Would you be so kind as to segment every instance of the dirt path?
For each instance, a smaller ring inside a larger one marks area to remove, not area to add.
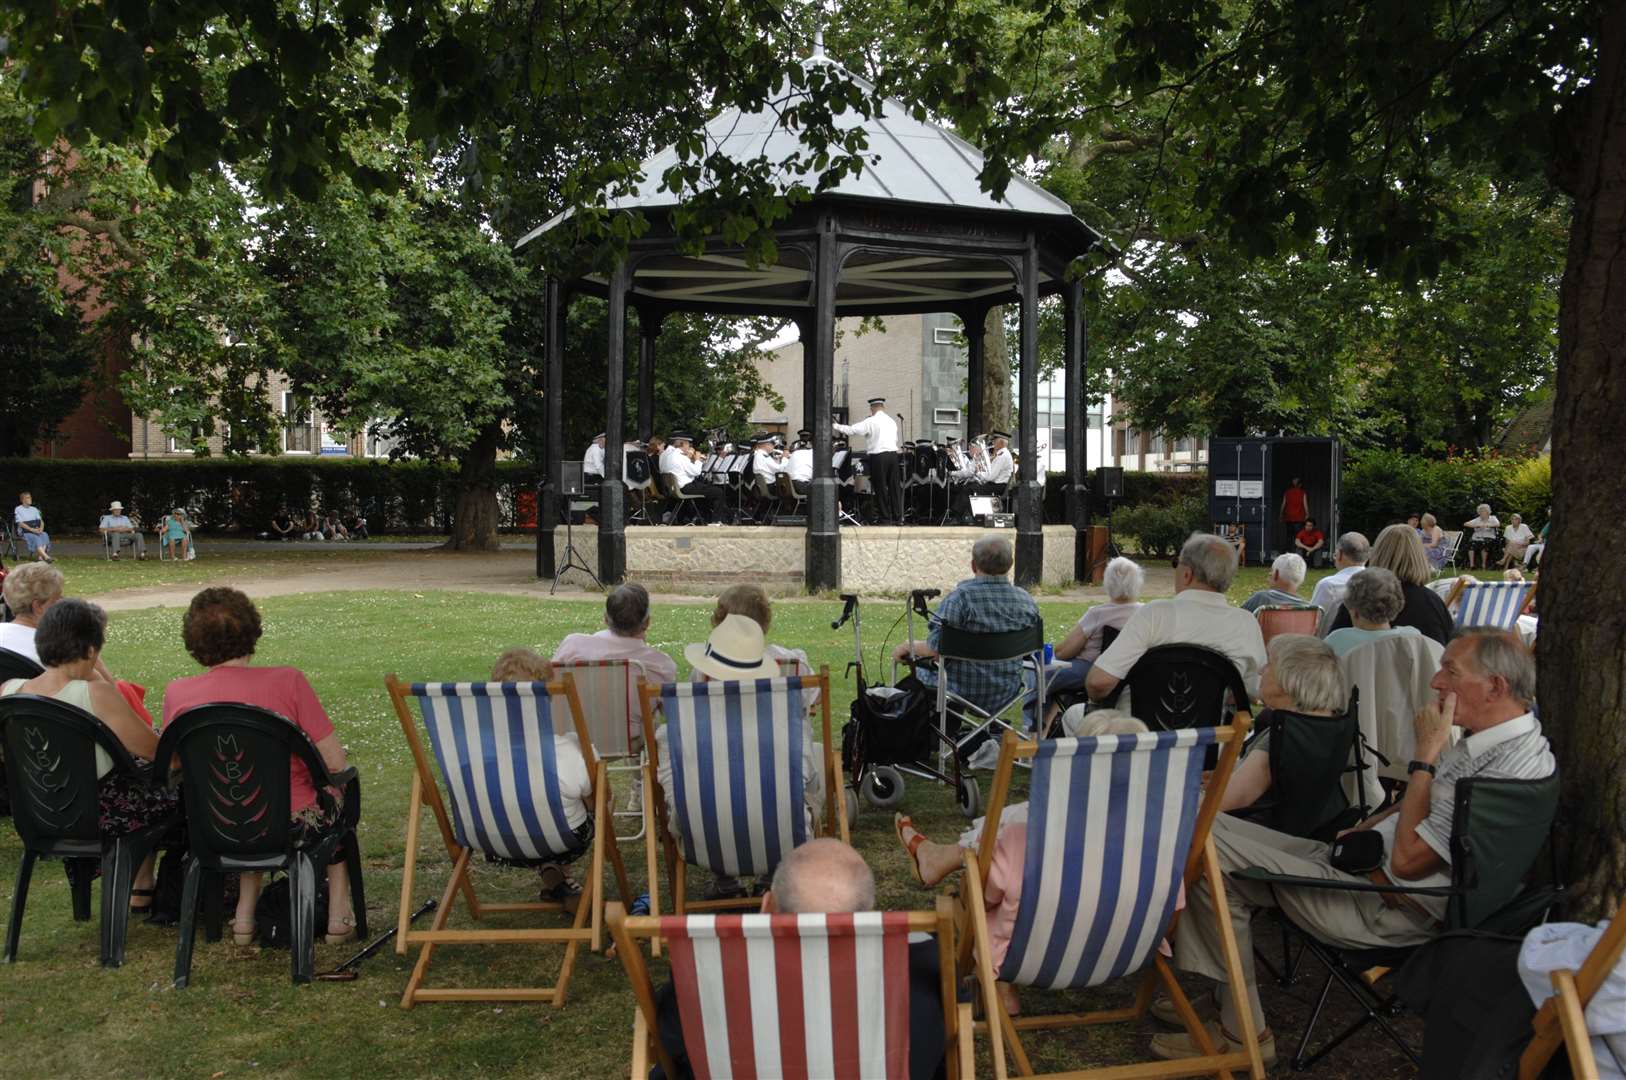
[[[110,611],[185,606],[199,589],[212,585],[232,585],[257,598],[324,592],[362,590],[419,592],[444,589],[548,598],[548,582],[534,578],[534,555],[528,551],[505,551],[482,554],[451,554],[440,552],[380,552],[363,561],[347,560],[330,564],[287,564],[270,557],[255,570],[233,569],[214,579],[197,582],[118,589],[86,597]],[[1172,594],[1172,573],[1165,568],[1150,567],[1143,596],[1153,598]],[[1103,600],[1104,596],[1099,588],[1042,594],[1041,599]],[[654,598],[667,603],[709,603],[711,597],[662,593]],[[599,592],[561,586],[557,599],[597,599]],[[775,602],[797,602],[794,597]]]

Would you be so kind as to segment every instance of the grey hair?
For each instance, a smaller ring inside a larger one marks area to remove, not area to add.
[[[1290,590],[1296,590],[1303,582],[1307,573],[1307,565],[1300,555],[1290,552],[1277,556],[1272,565],[1272,572],[1288,585]]]
[[[1219,536],[1210,533],[1194,532],[1183,545],[1179,557],[1179,564],[1189,568],[1197,581],[1223,594],[1230,588],[1238,569],[1238,557],[1236,549],[1228,542]]]
[[[797,846],[780,861],[773,874],[771,884],[776,910],[782,914],[832,912],[843,913],[875,910],[875,888],[873,874],[864,859],[851,847],[834,838],[819,838]]]
[[[608,595],[605,602],[606,622],[610,630],[618,636],[630,636],[638,634],[649,614],[649,593],[640,583],[626,583],[619,586]]]
[[[63,572],[55,566],[47,563],[33,562],[15,568],[7,575],[2,588],[4,599],[18,617],[31,614],[36,603],[49,603],[61,598],[65,584]]]
[[[1340,535],[1338,542],[1338,553],[1355,565],[1365,565],[1370,557],[1370,543],[1364,535],[1358,532],[1353,531]]]
[[[1086,713],[1078,726],[1076,734],[1080,738],[1110,735],[1147,733],[1149,729],[1146,724],[1129,713],[1118,709],[1097,709]]]
[[[1499,677],[1504,680],[1509,696],[1528,706],[1536,698],[1537,670],[1534,654],[1514,632],[1495,627],[1478,626],[1460,629],[1452,640],[1470,640],[1474,642],[1473,663],[1479,673],[1487,677]]]
[[[1276,683],[1300,711],[1340,713],[1345,706],[1346,698],[1345,682],[1336,654],[1323,640],[1304,634],[1281,634],[1272,638],[1267,648],[1268,658]]]
[[[1369,566],[1350,579],[1342,602],[1353,617],[1358,615],[1363,621],[1390,623],[1404,608],[1404,594],[1398,577],[1388,569]]]
[[[996,534],[988,534],[978,539],[973,546],[972,555],[973,566],[979,574],[994,576],[1003,576],[1009,572],[1014,560],[1012,546],[1008,540]]]
[[[1491,506],[1487,503],[1480,503],[1476,508],[1476,513],[1482,516],[1489,515],[1491,512]]]
[[[1368,568],[1379,567],[1393,572],[1401,582],[1419,586],[1427,585],[1434,575],[1417,530],[1403,524],[1389,525],[1380,532],[1371,550]]]
[[[1144,582],[1144,570],[1139,564],[1128,558],[1120,556],[1111,560],[1104,570],[1103,583],[1109,598],[1114,601],[1133,601],[1138,599]]]

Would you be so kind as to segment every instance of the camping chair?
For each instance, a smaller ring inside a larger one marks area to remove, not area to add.
[[[910,1076],[910,934],[935,935],[940,963],[939,996],[944,1022],[946,1075],[952,1080],[973,1080],[972,1006],[955,1002],[952,901],[940,896],[936,911],[645,917],[627,918],[618,903],[610,905],[609,924],[636,1000],[630,1075],[641,1080],[657,1061],[668,1078],[678,1075],[660,1040],[653,982],[637,941],[664,937],[671,946],[671,971],[689,1063],[696,1077],[870,1077],[903,1080]]]
[[[1524,888],[1524,879],[1546,842],[1557,805],[1559,779],[1556,772],[1542,779],[1467,778],[1456,783],[1451,849],[1451,885],[1442,887],[1383,885],[1363,880],[1339,880],[1276,874],[1256,866],[1233,872],[1235,878],[1279,887],[1332,889],[1347,892],[1372,892],[1448,898],[1444,932],[1467,930],[1522,932],[1542,911],[1531,904],[1543,894]],[[1402,965],[1419,945],[1347,950],[1324,943],[1303,928],[1294,927],[1307,948],[1326,968],[1329,974],[1293,1057],[1294,1070],[1308,1069],[1369,1023],[1374,1021],[1417,1068],[1422,1065],[1419,1053],[1406,1042],[1388,1019],[1399,1009],[1395,997],[1379,992],[1376,984],[1384,974]],[[1309,1046],[1334,981],[1353,996],[1364,1014],[1310,1055]]]
[[[819,699],[825,802],[821,834],[849,841],[843,782],[831,737],[828,668],[821,668],[818,676],[642,685],[642,710],[647,758],[645,766],[645,822],[651,915],[660,915],[656,846],[664,847],[674,913],[754,906],[754,898],[689,900],[686,893],[689,864],[731,877],[771,875],[784,853],[812,838],[805,809],[802,746],[808,715],[805,696],[816,689]],[[659,778],[659,745],[655,739],[654,713],[657,706],[666,719],[667,751],[672,756],[673,812],[671,817]]]
[[[1438,669],[1444,649],[1439,643],[1419,635],[1385,637],[1362,643],[1339,658],[1339,666],[1347,685],[1358,694],[1358,721],[1364,742],[1381,761],[1380,775],[1395,782],[1406,782],[1405,764],[1415,757],[1415,716],[1422,706],[1437,696],[1430,684]]]
[[[967,630],[941,622],[936,661],[936,710],[939,729],[946,740],[953,738],[955,754],[992,736],[994,727],[1017,731],[1022,723],[1021,710],[1030,692],[1036,695],[1034,716],[1041,721],[1045,714],[1046,679],[1042,677],[1045,639],[1042,617],[1023,629],[996,632]],[[957,667],[1001,664],[1022,666],[1012,697],[994,709],[987,709],[948,689]],[[947,720],[951,710],[962,720],[971,722],[973,729],[956,737]],[[977,816],[978,806],[960,806],[968,818]],[[1015,708],[1018,723],[1014,726],[1003,717]],[[1035,674],[1032,686],[1028,686],[1028,663]]]
[[[1469,583],[1459,580],[1445,599],[1447,607],[1456,606],[1454,618],[1456,627],[1490,626],[1506,629],[1517,629],[1518,617],[1533,598],[1536,584],[1519,581],[1498,581]]]
[[[1244,705],[1233,726],[1031,742],[1006,732],[980,847],[964,854],[960,959],[963,972],[972,955],[988,1021],[994,1077],[1007,1078],[1007,1046],[1019,1076],[1034,1074],[1019,1032],[1143,1019],[1160,982],[1204,1056],[1186,1061],[1107,1067],[1101,1076],[1174,1077],[1241,1069],[1262,1080],[1264,1069],[1250,1014],[1242,1020],[1244,1049],[1220,1054],[1157,947],[1177,932],[1181,914],[1174,907],[1182,882],[1189,891],[1201,877],[1211,888],[1231,991],[1245,996],[1242,964],[1224,897],[1225,887],[1210,831],[1251,721]],[[1014,769],[1019,759],[1032,762],[1021,898],[1009,948],[996,975],[983,896]],[[995,989],[995,978],[1021,986],[1057,989],[1093,987],[1143,970],[1133,1005],[1087,1013],[1010,1017]],[[1221,744],[1225,748],[1205,793],[1201,782],[1206,751]],[[1080,1078],[1091,1073],[1080,1071],[1050,1074]]]
[[[1462,539],[1464,534],[1463,530],[1442,530],[1442,535],[1445,543],[1441,565],[1442,569],[1447,566],[1455,569]]]
[[[1254,611],[1266,646],[1276,636],[1289,633],[1315,635],[1322,616],[1322,610],[1317,605],[1262,605]]]
[[[4,545],[6,557],[15,560],[18,556],[18,542],[14,530],[9,522],[0,520],[0,542]]]
[[[406,849],[396,943],[398,955],[414,945],[422,946],[400,1003],[406,1009],[421,1001],[549,1001],[556,1007],[563,1005],[579,947],[585,942],[598,951],[602,938],[604,861],[609,857],[622,898],[631,895],[610,817],[612,801],[605,764],[597,760],[572,675],[567,673],[548,683],[403,683],[390,674],[385,682],[415,763],[406,828]],[[559,797],[554,738],[557,732],[575,732],[591,781],[592,861],[571,926],[562,928],[500,929],[446,929],[455,902],[460,893],[476,921],[493,912],[542,913],[566,911],[562,901],[494,903],[478,899],[469,866],[476,852],[500,861],[534,864],[572,856],[580,851]],[[558,978],[553,987],[422,988],[436,946],[472,944],[556,944],[566,946]],[[428,804],[453,865],[429,930],[412,930],[410,917],[417,866],[421,809]],[[408,705],[409,697],[417,701],[445,787],[448,810]]]
[[[111,774],[146,776],[149,766],[139,764],[105,725],[91,713],[65,702],[28,693],[0,697],[0,745],[4,745],[5,771],[12,802],[11,812],[23,849],[13,893],[3,958],[8,964],[16,961],[21,927],[34,865],[39,858],[62,859],[68,870],[74,921],[90,919],[91,862],[101,861],[100,964],[117,969],[124,960],[133,874],[142,861],[181,820],[179,813],[125,835],[106,835],[100,828],[98,750],[111,761]]]
[[[1588,954],[1579,971],[1557,970],[1550,975],[1556,993],[1543,1004],[1532,1022],[1534,1037],[1520,1058],[1519,1080],[1537,1080],[1561,1042],[1566,1047],[1573,1076],[1586,1080],[1596,1080],[1599,1074],[1584,1014],[1593,997],[1616,967],[1626,949],[1626,906],[1617,910],[1608,927]]]
[[[1249,698],[1244,681],[1231,658],[1215,650],[1195,645],[1161,645],[1145,651],[1108,702],[1114,705],[1125,687],[1131,692],[1130,712],[1153,730],[1169,731],[1222,724],[1228,707],[1246,708]]]
[[[629,835],[616,834],[617,841],[636,841],[643,837],[643,813],[641,803],[641,785],[643,733],[636,711],[639,684],[645,676],[644,666],[634,660],[616,659],[553,664],[556,679],[567,673],[572,676],[594,751],[610,773],[633,773],[634,777],[625,809],[612,809],[612,818],[635,818],[639,829]]]
[[[270,710],[237,702],[200,705],[181,712],[164,727],[154,761],[180,760],[179,782],[186,814],[190,856],[183,885],[174,985],[179,989],[188,986],[203,874],[287,870],[289,884],[291,973],[294,984],[310,982],[314,974],[315,891],[326,888],[326,869],[337,850],[347,866],[357,936],[367,938],[365,895],[356,825],[360,812],[359,780],[354,766],[331,773],[308,735],[292,721]],[[335,824],[321,831],[296,829],[290,820],[290,757],[297,757],[308,769],[321,807],[332,808],[331,787],[344,789],[343,810]]]
[[[675,526],[683,523],[683,514],[688,510],[695,524],[700,524],[701,512],[697,504],[705,498],[700,494],[684,494],[679,485],[675,474],[661,473],[661,480],[668,500],[674,503],[670,524]]]

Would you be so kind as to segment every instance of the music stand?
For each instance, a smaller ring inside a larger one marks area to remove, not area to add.
[[[585,494],[584,485],[583,461],[562,461],[562,482],[561,495],[565,500],[566,507],[565,514],[567,533],[567,541],[563,560],[558,564],[550,590],[550,595],[554,594],[563,575],[572,568],[585,572],[602,591],[603,586],[596,574],[574,547],[573,540],[573,517],[578,508],[585,509],[593,504],[578,499]]]

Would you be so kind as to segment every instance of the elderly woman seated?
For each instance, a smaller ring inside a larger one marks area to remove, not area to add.
[[[1415,627],[1424,635],[1444,645],[1448,643],[1454,631],[1453,619],[1440,595],[1430,587],[1432,572],[1424,546],[1416,531],[1404,525],[1390,525],[1381,532],[1372,546],[1367,568],[1391,571],[1398,578],[1404,601],[1402,608],[1389,622],[1396,627]],[[1341,605],[1331,613],[1329,633],[1354,624],[1346,607]]]
[[[1268,747],[1271,712],[1280,711],[1311,716],[1329,717],[1341,714],[1344,707],[1344,680],[1330,638],[1325,642],[1309,635],[1285,634],[1274,637],[1267,647],[1268,661],[1261,674],[1259,697],[1267,711],[1260,714],[1259,729],[1264,733],[1252,741],[1227,786],[1221,808],[1226,812],[1251,806],[1268,792],[1272,784]],[[1365,570],[1356,580],[1371,574]]]
[[[711,625],[716,628],[729,615],[741,615],[757,623],[765,637],[770,632],[773,618],[772,603],[765,590],[754,584],[738,584],[729,587],[719,596],[711,618]],[[784,647],[773,643],[765,643],[765,654],[776,662],[795,661],[797,674],[812,675],[814,670],[804,650]]]
[[[36,648],[37,629],[44,615],[63,599],[65,582],[62,572],[53,565],[42,563],[32,563],[18,567],[6,576],[3,588],[4,599],[13,612],[12,622],[0,623],[0,646],[42,664]],[[115,680],[101,660],[99,651],[91,669],[89,679],[113,684]]]
[[[99,657],[105,641],[106,616],[100,607],[75,598],[56,601],[39,619],[32,641],[45,672],[33,679],[12,679],[0,686],[0,695],[23,693],[54,698],[94,714],[138,761],[151,762],[159,738],[110,681],[98,677]],[[119,835],[134,832],[178,811],[177,793],[173,789],[149,783],[145,777],[129,774],[112,774],[112,760],[99,747],[96,752],[99,786],[100,828],[104,834]],[[154,897],[153,855],[146,857],[132,879],[131,913],[147,913]],[[43,564],[33,564],[43,570],[51,569]]]
[[[164,695],[164,724],[194,706],[223,702],[242,703],[270,710],[297,724],[311,739],[328,770],[336,772],[347,768],[346,754],[330,720],[306,677],[298,669],[284,666],[256,666],[251,663],[263,630],[260,615],[251,600],[239,590],[218,586],[196,593],[183,619],[184,648],[207,671],[170,682]],[[336,824],[342,792],[334,792],[333,809],[323,811],[309,769],[296,756],[289,761],[290,815],[297,830],[321,830]],[[327,867],[329,903],[327,942],[332,944],[351,939],[355,931],[348,877],[341,861]],[[251,944],[256,930],[255,909],[263,879],[260,873],[243,873],[232,930],[235,943]]]
[[[1422,632],[1413,626],[1392,626],[1393,622],[1405,606],[1405,596],[1399,579],[1391,570],[1369,567],[1352,578],[1341,602],[1353,625],[1334,630],[1326,637],[1326,644],[1339,657],[1366,643],[1388,637],[1419,636]]]
[[[1054,650],[1055,659],[1067,665],[1051,672],[1046,685],[1047,706],[1044,730],[1048,729],[1064,702],[1061,695],[1082,692],[1091,666],[1105,649],[1106,630],[1119,631],[1143,605],[1139,599],[1145,576],[1143,568],[1133,560],[1120,556],[1111,560],[1103,572],[1103,586],[1109,601],[1088,609]],[[1035,700],[1030,699],[1026,707],[1031,726],[1031,714]]]

